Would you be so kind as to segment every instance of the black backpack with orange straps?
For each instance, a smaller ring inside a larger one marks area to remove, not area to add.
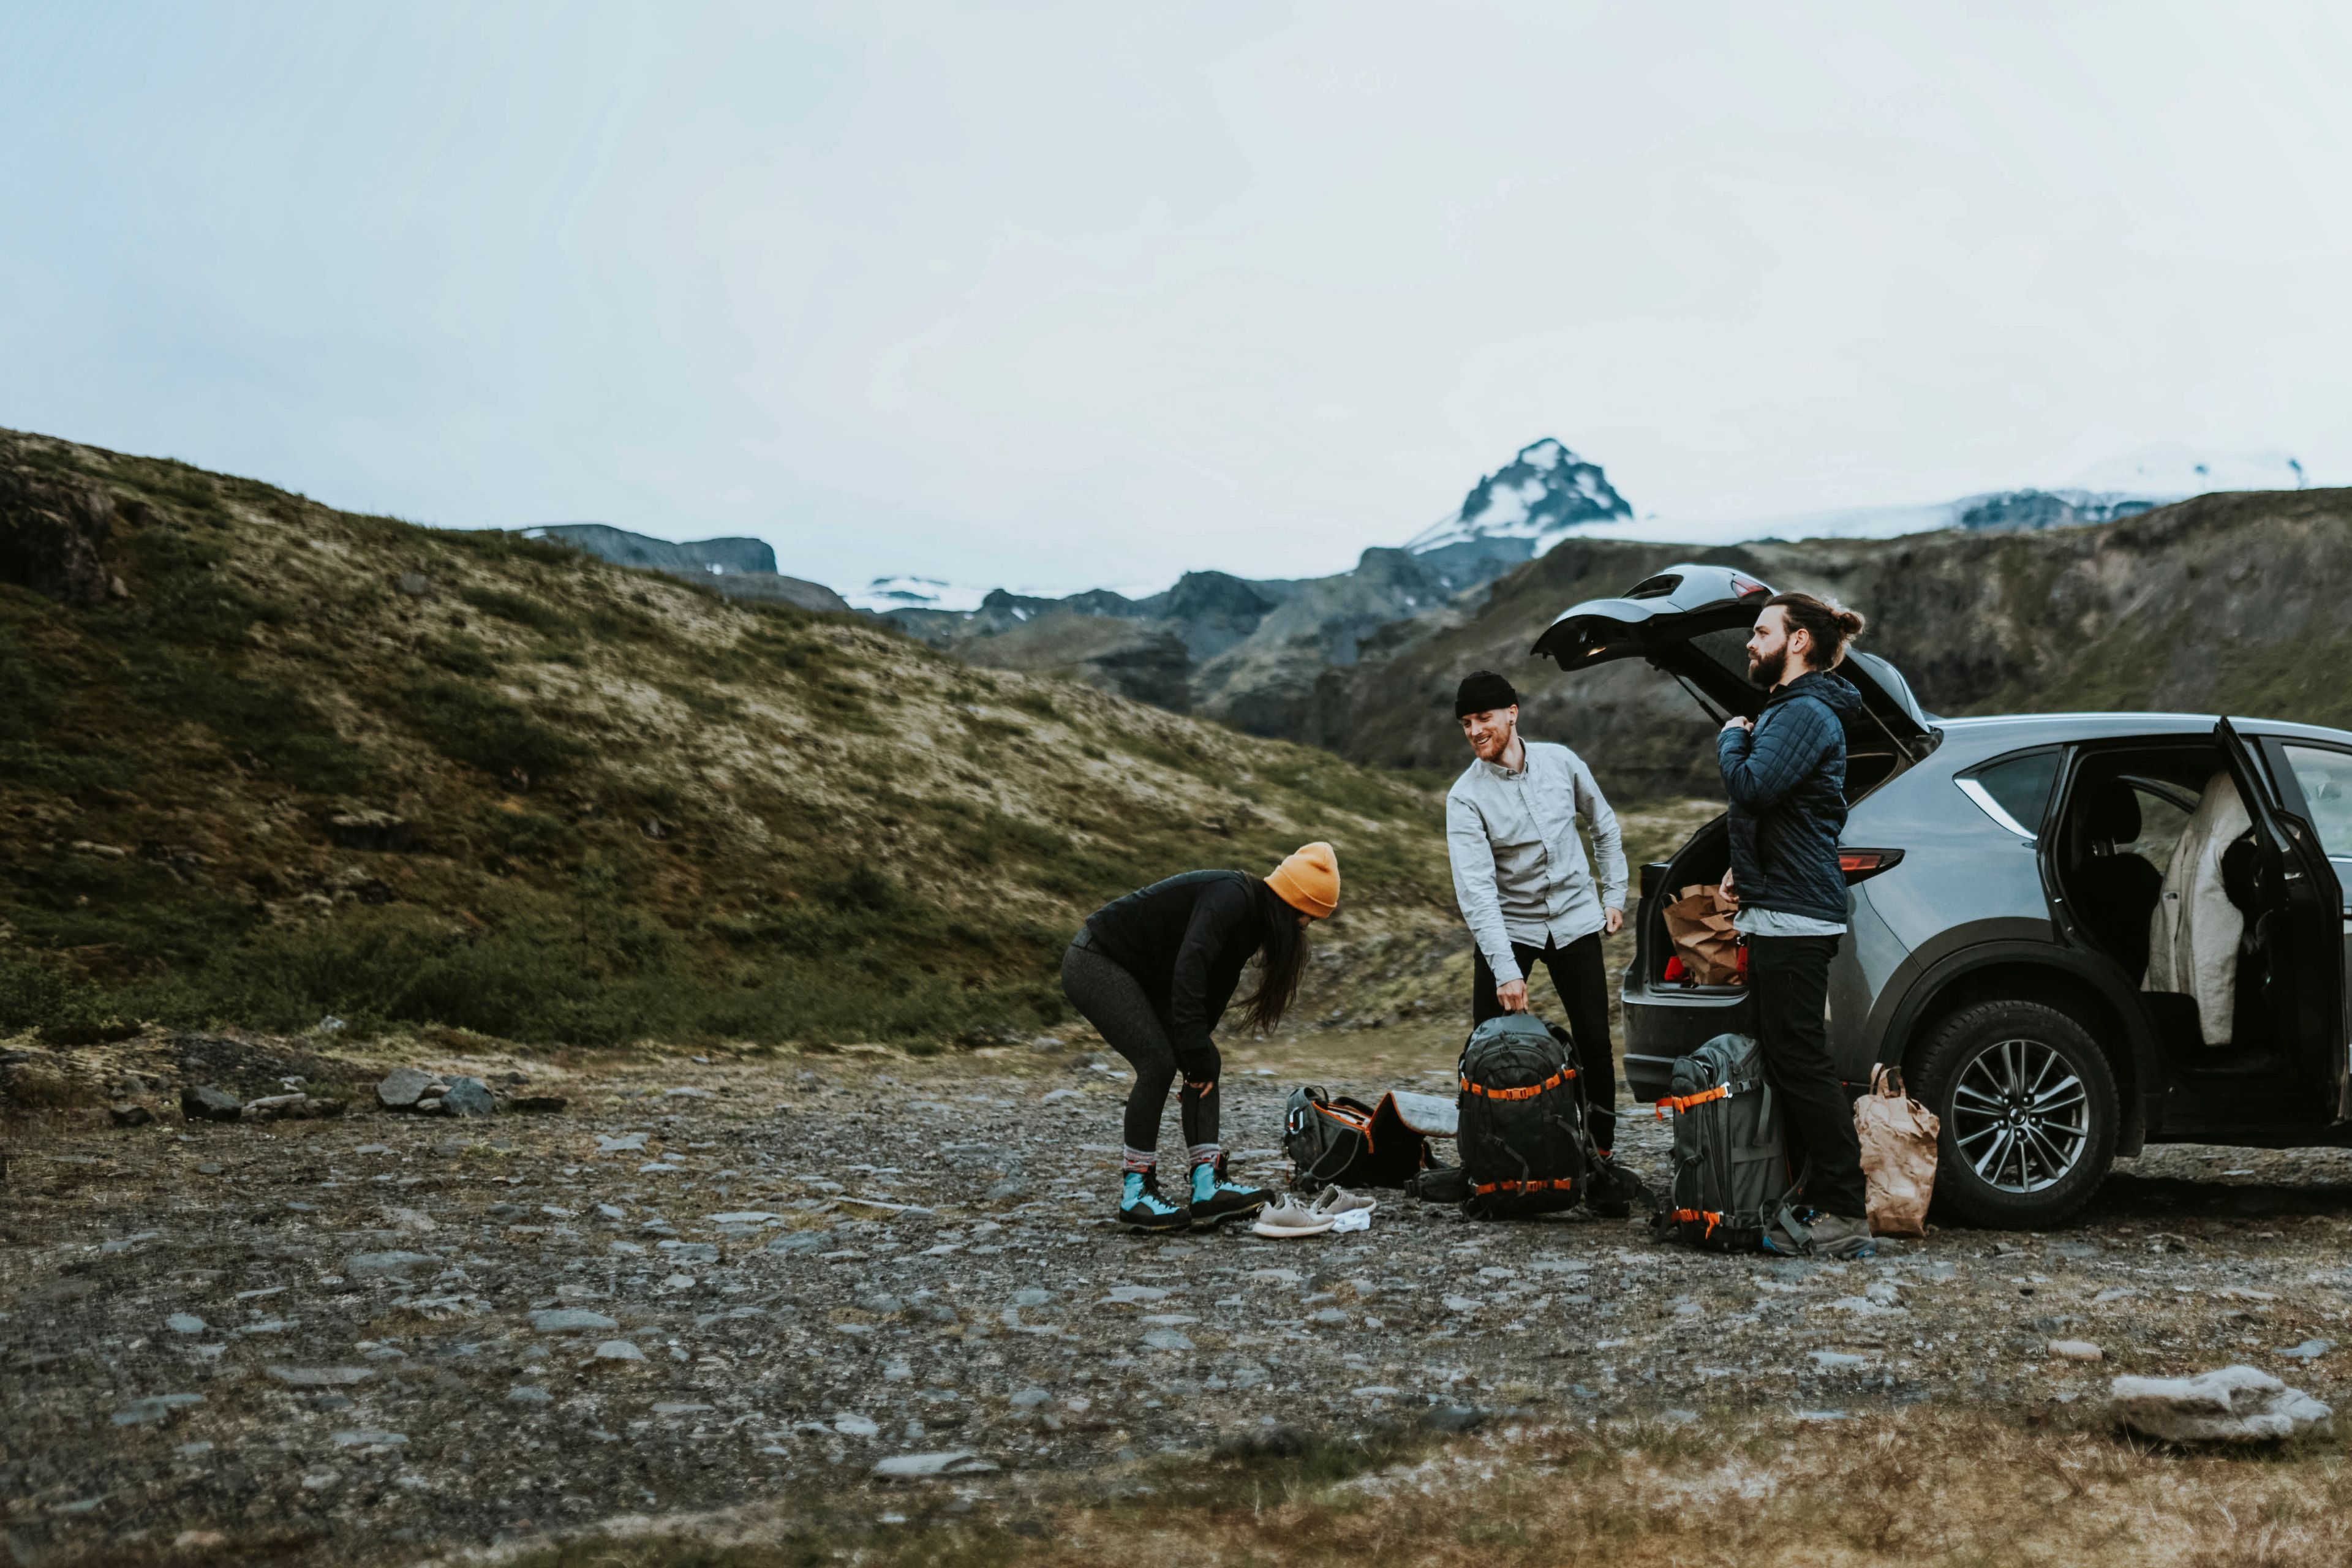
[[[1651,1222],[1664,1235],[1711,1252],[1759,1251],[1762,1236],[1787,1203],[1790,1184],[1781,1124],[1772,1091],[1765,1079],[1759,1046],[1751,1037],[1726,1033],[1675,1060],[1669,1097],[1658,1102],[1658,1115],[1674,1112],[1671,1197]]]
[[[1473,1029],[1460,1058],[1457,1146],[1466,1184],[1465,1214],[1477,1218],[1517,1217],[1567,1210],[1583,1201],[1597,1163],[1588,1130],[1584,1089],[1573,1040],[1567,1032],[1523,1012],[1488,1019]]]

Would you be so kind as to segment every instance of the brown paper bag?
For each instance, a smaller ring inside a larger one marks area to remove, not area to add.
[[[1715,884],[1687,886],[1662,912],[1675,952],[1682,960],[1688,977],[1694,984],[1710,985],[1744,984],[1744,973],[1738,963],[1738,939],[1732,923],[1737,905],[1724,903]]]
[[[1923,1237],[1937,1164],[1939,1119],[1906,1093],[1898,1068],[1874,1067],[1872,1092],[1855,1100],[1854,1114],[1867,1189],[1867,1215],[1874,1236]]]

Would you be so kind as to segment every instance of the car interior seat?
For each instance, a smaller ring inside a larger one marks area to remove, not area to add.
[[[2195,1001],[2202,1043],[2210,1047],[2230,1044],[2235,1029],[2238,953],[2247,928],[2246,917],[2229,894],[2222,864],[2227,851],[2252,825],[2230,773],[2219,770],[2209,778],[2162,878],[2156,910],[2150,918],[2145,991],[2186,994]]]
[[[2161,873],[2146,858],[2125,847],[2140,837],[2142,813],[2132,786],[2120,781],[2109,781],[2096,787],[2089,797],[2079,838],[2088,851],[2074,878],[2079,908],[2088,930],[2137,985],[2148,966],[2152,915],[2158,906],[2164,880]]]

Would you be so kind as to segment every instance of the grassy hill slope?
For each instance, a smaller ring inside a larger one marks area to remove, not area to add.
[[[1045,1024],[1063,1015],[1055,959],[1078,916],[1108,895],[1194,865],[1265,867],[1308,837],[1339,845],[1355,926],[1445,902],[1435,802],[1411,784],[1291,745],[1253,740],[1077,685],[970,668],[867,621],[742,603],[505,533],[455,533],[338,511],[264,484],[30,435],[0,435],[0,1030],[40,1024],[60,1037],[139,1018],[295,1029],[333,1014],[358,1026],[445,1025],[520,1040],[608,1045],[641,1037],[945,1040]]]
[[[1569,678],[1528,650],[1554,616],[1580,599],[1613,595],[1674,561],[1721,562],[1753,572],[1776,586],[1831,594],[1872,617],[1864,646],[1897,664],[1930,710],[1949,714],[2112,709],[2232,712],[2352,727],[2352,619],[2344,604],[2352,578],[2352,489],[2210,495],[2108,524],[2007,533],[1937,533],[1894,540],[1767,542],[1720,550],[1574,540],[1497,582],[1473,619],[1428,634],[1407,622],[1381,659],[1323,675],[1305,736],[1360,760],[1398,766],[1453,768],[1461,747],[1450,713],[1454,682],[1470,668],[1496,668],[1521,688],[1529,732],[1577,745],[1610,788],[1631,797],[1717,793],[1709,727],[1695,703],[1666,676],[1624,662]]]

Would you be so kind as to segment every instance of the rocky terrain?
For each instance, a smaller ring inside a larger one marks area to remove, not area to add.
[[[1353,1511],[1486,1497],[1509,1478],[1582,1466],[1581,1528],[1665,1533],[1674,1497],[1733,1490],[1756,1503],[1738,1528],[1767,1532],[1780,1489],[1796,1499],[1841,1427],[1880,1453],[1807,1538],[1916,1550],[2106,1517],[2035,1500],[2171,1488],[2118,1528],[2148,1532],[2172,1511],[2213,1540],[2162,1457],[2109,1434],[2101,1408],[2109,1378],[2249,1363],[2333,1402],[2351,1300],[2352,1165],[2344,1152],[2162,1148],[2124,1165],[2080,1227],[2047,1237],[1939,1228],[1867,1264],[1819,1265],[1696,1255],[1587,1215],[1487,1226],[1386,1194],[1368,1234],[1276,1244],[1232,1232],[1138,1239],[1105,1221],[1117,1161],[1119,1068],[1070,1033],[929,1060],[882,1049],[762,1056],[429,1059],[421,1066],[569,1102],[563,1113],[466,1120],[373,1110],[369,1087],[386,1065],[278,1039],[152,1033],[60,1056],[162,1118],[122,1128],[94,1109],[16,1121],[0,1215],[0,1486],[16,1563],[414,1562],[499,1543],[571,1563],[562,1541],[609,1530],[646,1550],[667,1531],[891,1552],[892,1530],[982,1561],[1068,1531],[1067,1552],[1290,1523],[1302,1553]],[[1381,1030],[1308,1031],[1229,1050],[1228,1137],[1247,1173],[1276,1179],[1281,1094],[1293,1083],[1444,1089],[1454,1032],[1398,1016]],[[231,1091],[332,1083],[353,1098],[342,1118],[257,1125],[182,1120],[171,1098],[199,1080]],[[2014,1470],[1997,1520],[1873,1507],[1949,1467],[1937,1495],[1966,1494]],[[2274,1530],[2280,1496],[2341,1491],[2342,1468],[2326,1450],[2262,1469]],[[1513,1490],[1472,1510],[1539,1522],[1555,1504]],[[1664,1131],[1629,1116],[1629,1158],[1654,1169]],[[2134,1561],[2319,1563],[2282,1547],[2270,1556],[2133,1557]],[[1462,1517],[1424,1522],[1433,1542],[1481,1541]],[[1498,1521],[1486,1552],[1534,1550]],[[2325,1519],[2293,1538],[2343,1545]]]

